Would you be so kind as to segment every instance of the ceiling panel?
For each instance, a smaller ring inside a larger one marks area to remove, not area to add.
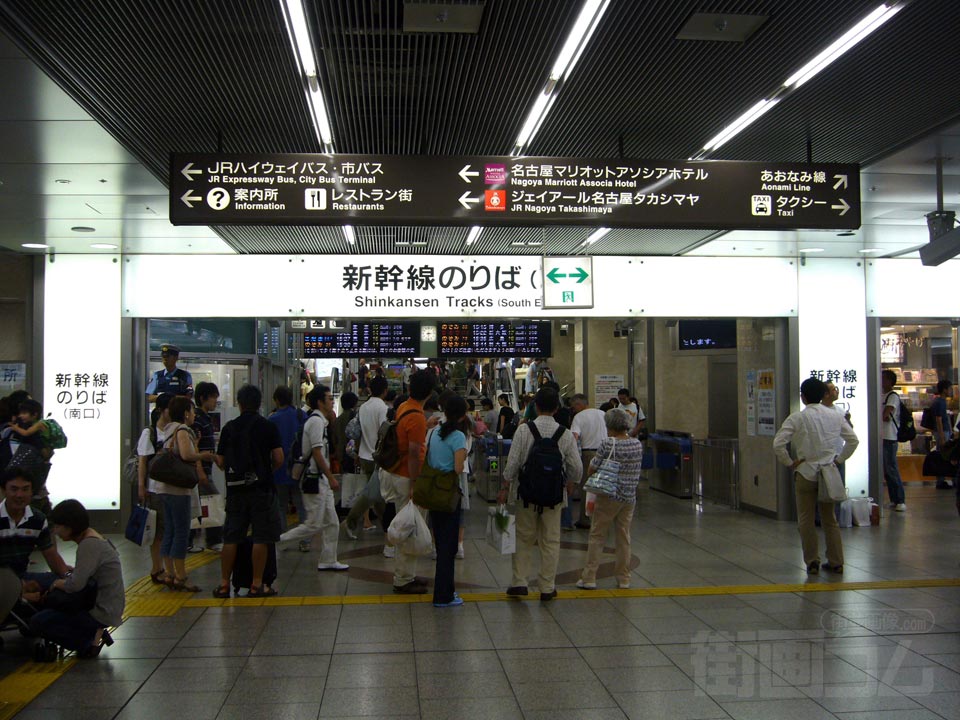
[[[289,46],[278,0],[208,0],[202,3],[132,2],[117,0],[0,0],[0,23],[29,57],[105,129],[82,119],[10,42],[0,36],[0,90],[16,101],[0,113],[0,207],[14,207],[8,195],[78,195],[53,202],[27,201],[34,227],[55,227],[83,197],[129,195],[125,201],[105,199],[82,219],[146,217],[162,195],[170,151],[306,152],[319,151],[295,58]],[[643,158],[687,158],[746,108],[775,91],[787,76],[876,5],[878,0],[647,0],[614,0],[530,148],[529,154]],[[337,153],[444,154],[506,154],[581,7],[581,0],[457,0],[483,12],[477,33],[403,32],[403,0],[304,0],[322,86],[328,102]],[[805,160],[809,149],[814,160],[865,163],[885,157],[960,118],[960,95],[954,91],[960,6],[955,0],[915,0],[870,38],[794,93],[713,156],[726,159]],[[708,231],[616,230],[585,250],[588,228],[489,228],[468,248],[466,228],[357,227],[357,245],[351,247],[337,227],[219,227],[212,229],[239,253],[363,253],[674,254],[694,249],[702,254],[727,241]],[[936,137],[873,167],[865,178],[865,227],[856,237],[866,241],[881,225],[912,241],[925,230],[919,214],[935,205],[930,158],[939,153],[960,157],[960,133],[943,129]],[[677,32],[694,12],[764,15],[768,18],[745,43],[676,40]],[[157,223],[123,223],[128,236],[190,238],[190,232],[172,231],[159,207]],[[51,176],[74,167],[78,184],[51,188]],[[948,208],[960,199],[956,183],[947,181]],[[773,238],[758,254],[791,245]],[[960,173],[952,160],[947,175]]]

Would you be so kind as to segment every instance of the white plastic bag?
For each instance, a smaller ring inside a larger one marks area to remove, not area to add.
[[[368,479],[366,475],[357,473],[343,473],[340,478],[341,494],[341,506],[344,508],[352,508],[355,503],[356,499],[365,489]]]
[[[215,494],[217,495],[205,495],[199,497],[200,509],[199,515],[191,518],[191,529],[201,529],[221,527],[225,524],[225,504],[223,495]]]
[[[389,545],[398,546],[404,542],[416,529],[416,520],[415,516],[419,514],[412,502],[408,502],[395,516],[388,527],[387,534],[387,541]]]
[[[861,497],[851,499],[852,509],[852,520],[854,526],[871,526],[871,508],[872,498]]]
[[[852,513],[853,501],[849,499],[835,504],[835,513],[838,525],[842,528],[848,528],[853,526],[853,517]]]

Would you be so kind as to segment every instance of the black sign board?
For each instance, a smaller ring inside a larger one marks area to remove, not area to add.
[[[511,357],[549,357],[551,353],[551,322],[449,322],[443,321],[438,324],[438,352],[442,356]]]
[[[733,319],[722,319],[718,320],[679,320],[678,325],[678,350],[702,350],[735,349],[737,345],[737,321]]]
[[[174,225],[200,224],[323,225],[358,224],[393,225],[583,225],[587,226],[734,229],[857,229],[860,225],[859,167],[855,165],[712,161],[638,160],[489,156],[448,157],[299,154],[197,154],[171,155],[170,218]]]
[[[399,321],[375,321],[373,322],[354,322],[349,331],[325,332],[308,332],[303,334],[303,358],[333,357],[338,358],[365,357],[412,357],[420,355],[420,323]]]

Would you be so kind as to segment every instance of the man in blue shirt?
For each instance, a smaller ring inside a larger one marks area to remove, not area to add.
[[[278,491],[280,503],[282,533],[287,531],[287,510],[291,502],[296,508],[300,524],[306,522],[306,512],[298,483],[294,481],[290,475],[287,456],[290,451],[298,430],[305,422],[307,414],[293,406],[293,391],[287,386],[278,386],[273,395],[275,410],[269,415],[268,420],[277,426],[280,435],[285,463],[274,472],[274,482]],[[306,552],[310,547],[309,541],[302,541],[299,550]]]
[[[159,394],[164,393],[183,396],[192,397],[194,388],[192,376],[187,371],[177,368],[180,352],[179,347],[171,344],[163,344],[161,348],[161,354],[164,370],[156,371],[146,389],[147,401],[153,404]]]

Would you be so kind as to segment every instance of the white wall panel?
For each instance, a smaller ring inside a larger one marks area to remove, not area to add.
[[[877,259],[866,262],[866,311],[868,316],[898,318],[953,317],[960,316],[960,301],[954,300],[954,293],[960,272],[960,260],[952,260],[936,267],[924,267],[918,259]]]

